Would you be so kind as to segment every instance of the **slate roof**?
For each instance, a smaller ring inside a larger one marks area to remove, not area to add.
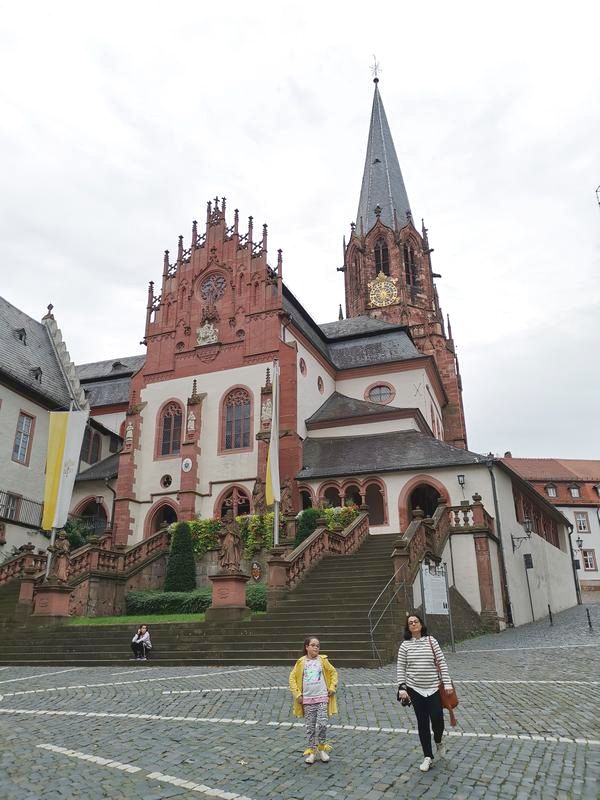
[[[117,478],[118,473],[119,453],[114,453],[79,473],[76,478],[76,482],[91,481]]]
[[[298,480],[320,477],[329,477],[378,472],[393,472],[403,470],[466,465],[486,462],[484,456],[455,447],[418,431],[409,430],[380,434],[349,437],[305,438],[303,445],[303,467],[297,475]]]
[[[134,356],[121,358],[115,358],[97,362],[88,363],[76,366],[77,374],[81,382],[98,380],[115,377],[123,377],[134,374],[143,366],[146,357],[143,354]]]
[[[424,357],[417,349],[403,326],[395,325],[365,316],[318,325],[284,284],[283,291],[283,310],[292,317],[294,324],[334,368],[341,369],[374,365],[415,358]]]
[[[129,392],[131,381],[130,377],[109,380],[85,383],[82,384],[91,407],[96,407],[126,403],[129,401]]]
[[[532,481],[600,481],[600,460],[557,459],[545,458],[519,458],[507,457],[501,460],[526,479]]]
[[[322,422],[366,416],[374,418],[383,414],[389,414],[389,411],[400,410],[393,406],[361,400],[349,397],[335,391],[313,415],[306,420],[306,424],[317,422]]]
[[[395,228],[394,215],[395,209],[399,227],[403,227],[407,222],[407,211],[410,212],[410,206],[400,167],[377,82],[375,86],[366,157],[356,224],[357,232],[361,232],[361,217],[363,231],[365,235],[376,223],[375,207],[379,205],[381,209],[380,221],[391,228]]]
[[[0,371],[32,393],[47,400],[53,407],[68,409],[70,402],[69,388],[61,370],[45,325],[33,319],[0,296]],[[41,381],[35,380],[34,373],[36,369],[41,369]],[[20,330],[24,331],[25,342],[20,340],[16,332]]]

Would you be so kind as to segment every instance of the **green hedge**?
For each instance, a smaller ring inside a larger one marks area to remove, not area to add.
[[[251,515],[237,516],[236,520],[240,527],[240,533],[244,546],[244,557],[249,560],[261,549],[270,549],[273,545],[273,529],[274,515],[272,511],[264,515]],[[218,535],[221,525],[221,520],[212,518],[208,519],[202,519],[191,520],[190,524],[193,551],[197,557],[201,557],[209,550],[219,548],[219,539]],[[283,520],[281,520],[279,532],[283,532]]]
[[[175,524],[167,565],[166,577],[164,587],[165,592],[169,593],[192,592],[196,585],[196,573],[195,560],[190,526],[187,522],[183,521]]]
[[[137,615],[142,619],[145,615],[171,613],[185,613],[194,614],[203,613],[211,604],[212,593],[211,588],[206,587],[189,592],[163,592],[159,590],[129,592],[126,597],[126,615]],[[248,607],[254,611],[266,611],[266,604],[267,588],[265,584],[252,584],[247,586],[246,595]]]
[[[300,544],[314,532],[317,526],[317,521],[322,514],[321,510],[316,508],[309,508],[302,511],[298,519],[294,544],[296,548]]]

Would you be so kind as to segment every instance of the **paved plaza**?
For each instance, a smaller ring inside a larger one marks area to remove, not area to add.
[[[426,774],[418,772],[421,754],[412,711],[395,702],[395,668],[340,670],[339,716],[331,720],[332,761],[308,766],[303,763],[304,730],[291,715],[287,668],[268,667],[184,669],[132,664],[130,668],[0,668],[0,798],[8,800],[60,800],[66,798],[234,798],[298,800],[309,797],[372,800],[383,798],[558,798],[600,799],[600,604],[589,606],[595,631],[589,632],[584,607],[575,608],[556,616],[552,628],[546,620],[522,628],[465,642],[446,655],[461,699],[456,730],[448,728],[447,755]]]

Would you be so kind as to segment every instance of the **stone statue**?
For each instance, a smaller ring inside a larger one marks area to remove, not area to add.
[[[125,433],[124,440],[125,446],[131,446],[133,439],[134,426],[130,421],[125,428]]]
[[[69,552],[70,548],[67,536],[62,530],[56,537],[54,546],[48,549],[51,554],[51,565],[49,575],[49,579],[55,579],[62,583],[66,583],[68,577],[69,557]]]
[[[254,486],[252,494],[254,513],[262,515],[266,512],[266,502],[265,483],[258,477]]]
[[[197,344],[200,346],[216,343],[218,342],[218,331],[212,323],[208,321],[197,330]]]
[[[194,433],[196,429],[196,417],[193,411],[190,411],[188,415],[187,422],[187,433],[190,434]]]
[[[290,482],[291,481],[285,480],[281,484],[281,495],[280,510],[283,515],[294,515],[292,493]]]
[[[219,536],[221,547],[219,555],[219,560],[222,571],[229,572],[239,572],[242,549],[242,541],[238,524],[233,517],[233,511],[227,511],[221,523],[222,527]]]

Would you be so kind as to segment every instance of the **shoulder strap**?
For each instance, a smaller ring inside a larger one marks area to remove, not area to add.
[[[431,637],[432,636],[428,636],[429,642],[432,652],[433,656],[434,664],[438,673],[438,676],[441,683],[442,680],[441,672],[440,668],[432,642]]]

